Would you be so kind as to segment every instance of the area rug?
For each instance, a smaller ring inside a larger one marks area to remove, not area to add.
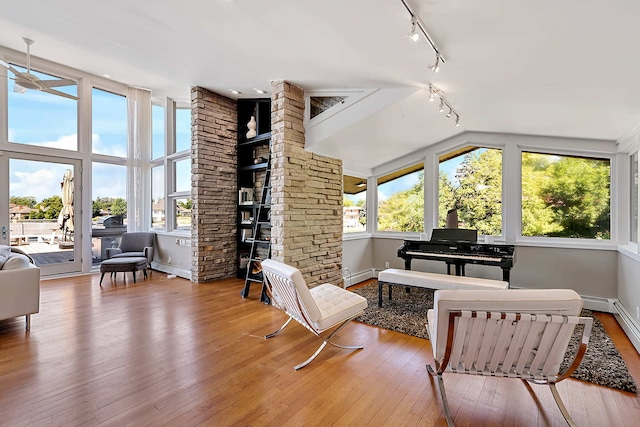
[[[427,310],[433,307],[433,290],[427,289],[412,288],[410,293],[406,293],[403,287],[393,287],[393,300],[388,301],[388,286],[383,286],[383,308],[378,308],[378,287],[377,282],[373,282],[353,291],[368,299],[368,307],[364,314],[355,319],[356,321],[426,339],[429,339],[425,327]],[[580,365],[572,375],[573,378],[633,393],[637,392],[636,384],[630,374],[624,361],[615,347],[600,321],[588,310],[583,310],[582,316],[589,316],[594,318],[588,349]],[[576,331],[567,351],[567,359],[576,352],[579,345],[579,331]]]

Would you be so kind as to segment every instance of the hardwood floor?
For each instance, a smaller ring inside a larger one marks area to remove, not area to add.
[[[299,325],[293,323],[277,337],[265,341],[262,336],[277,329],[287,318],[281,311],[258,302],[259,289],[252,289],[249,299],[240,298],[242,282],[233,278],[199,286],[155,271],[149,280],[124,285],[120,274],[116,285],[106,277],[102,287],[98,286],[99,275],[42,281],[40,314],[32,316],[32,331],[24,332],[24,317],[0,321],[0,426],[91,426],[95,425],[134,426],[318,425],[393,426],[423,426],[446,425],[435,388],[424,366],[432,361],[429,341],[358,323],[349,324],[338,336],[338,342],[364,344],[366,349],[354,352],[327,347],[310,365],[297,372],[292,368],[314,352],[320,341]],[[539,426],[566,426],[547,386],[525,386],[521,381],[445,374],[444,380],[457,426],[502,425]],[[640,403],[637,396],[571,379],[561,382],[557,387],[578,426],[638,426]],[[600,316],[620,349],[638,384],[640,377],[640,358],[609,314]]]

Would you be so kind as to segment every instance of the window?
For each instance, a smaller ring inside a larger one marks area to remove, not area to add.
[[[151,173],[152,185],[152,203],[151,216],[153,229],[171,231],[177,230],[186,231],[190,230],[191,224],[192,201],[191,196],[191,113],[189,108],[177,107],[175,102],[168,100],[163,101],[155,100],[152,106],[152,120],[153,124]],[[164,129],[175,129],[167,134]]]
[[[639,243],[638,236],[638,222],[639,196],[638,173],[638,151],[631,156],[631,198],[630,196],[631,203],[630,210],[631,214],[630,223],[630,231],[631,229],[630,241],[633,242]]]
[[[78,102],[73,99],[40,91],[21,88],[15,84],[15,75],[7,69],[8,79],[6,79],[8,86],[7,96],[8,100],[8,140],[15,143],[69,150],[78,150]],[[77,85],[55,87],[60,91],[77,97]],[[32,74],[43,80],[59,80],[59,78],[48,74],[31,70]],[[12,65],[18,72],[26,72],[26,69],[17,65]]]
[[[366,179],[345,175],[343,177],[343,233],[363,232],[366,231],[366,194],[367,184]]]
[[[92,261],[94,265],[106,258],[106,249],[117,243],[120,236],[126,231],[127,219],[127,203],[126,199],[127,177],[127,169],[125,165],[121,165],[93,162],[92,167],[92,250]]]
[[[378,195],[378,212],[377,231],[414,232],[422,232],[424,228],[424,164],[418,164],[384,176],[377,179]]]
[[[152,229],[165,229],[165,196],[164,192],[165,180],[164,165],[162,165],[151,168],[152,190]]]
[[[163,105],[152,104],[152,159],[156,159],[165,156],[165,109]]]
[[[447,226],[447,216],[455,212],[450,218],[457,218],[458,223],[449,226],[457,226],[461,228],[476,229],[481,235],[502,235],[502,151],[497,149],[466,147],[440,157],[439,172],[439,214],[438,227],[442,228]]]
[[[175,192],[190,192],[191,186],[191,158],[187,158],[181,160],[175,161]]]
[[[92,152],[95,154],[101,154],[119,157],[127,157],[127,100],[125,96],[116,94],[95,88],[92,89]]]
[[[175,127],[176,131],[175,140],[175,153],[186,150],[190,150],[191,146],[191,110],[183,108],[176,108],[175,112],[176,122]]]
[[[522,152],[522,236],[531,236],[600,239],[610,239],[610,163],[608,159],[587,158],[527,152]]]
[[[174,228],[180,230],[190,230],[192,217],[191,216],[192,202],[190,198],[176,198],[174,206],[175,218]]]

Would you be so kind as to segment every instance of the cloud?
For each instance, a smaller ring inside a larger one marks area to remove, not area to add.
[[[57,165],[53,167],[43,167],[32,172],[28,172],[23,170],[15,171],[12,175],[10,181],[10,196],[33,196],[39,202],[46,198],[61,194],[60,191],[60,185],[66,165]],[[38,161],[38,165],[43,164]]]
[[[120,157],[127,157],[126,146],[126,141],[124,141],[124,144],[108,144],[104,142],[101,138],[99,134],[93,133],[92,136],[92,150],[94,153],[113,156]]]

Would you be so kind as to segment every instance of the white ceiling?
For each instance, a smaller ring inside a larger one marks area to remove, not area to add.
[[[196,84],[232,98],[231,88],[244,92],[239,97],[254,97],[253,87],[269,91],[271,80],[285,79],[307,90],[416,88],[407,96],[330,135],[314,145],[314,151],[344,159],[346,170],[365,170],[465,131],[480,131],[618,140],[640,121],[640,2],[633,0],[600,1],[596,0],[486,0],[480,1],[444,0],[411,0],[447,60],[436,75],[426,68],[433,63],[433,52],[424,40],[412,44],[406,36],[410,28],[410,17],[400,0],[234,0],[183,0],[179,1],[131,0],[92,1],[80,0],[5,0],[0,17],[0,45],[24,52],[23,36],[35,39],[32,55],[98,75],[109,74],[115,81],[152,89],[154,95],[188,99],[189,87]],[[428,99],[425,89],[430,82],[442,89],[461,117],[462,126],[456,127]]]

